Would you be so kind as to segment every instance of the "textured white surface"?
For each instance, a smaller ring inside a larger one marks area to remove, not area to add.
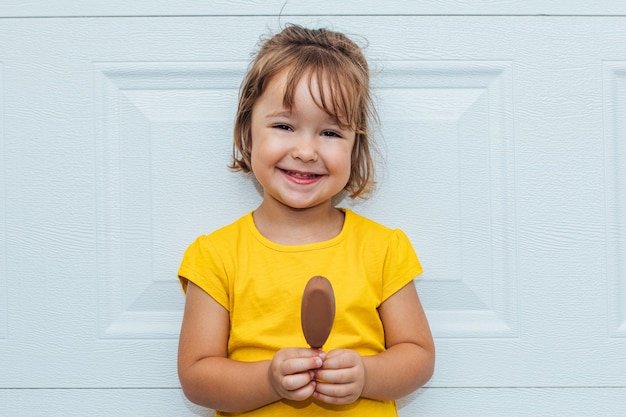
[[[431,388],[423,389],[398,403],[400,417],[418,416],[423,417],[523,417],[534,416],[557,417],[623,417],[626,404],[623,388],[544,388]],[[49,390],[0,390],[0,402],[3,406],[3,415],[12,416],[47,417],[51,416],[82,417],[88,415],[92,417],[132,417],[148,415],[152,417],[214,417],[213,411],[193,405],[185,399],[180,389],[92,389],[70,390],[65,389]]]
[[[281,20],[324,25],[362,35],[368,41],[382,123],[384,167],[380,190],[372,200],[351,205],[357,211],[408,233],[426,269],[417,284],[433,328],[438,350],[437,370],[429,387],[401,401],[401,415],[473,416],[527,415],[618,416],[626,409],[626,281],[623,262],[626,243],[625,171],[626,97],[626,17],[455,16],[373,16],[302,17]],[[176,374],[176,340],[183,300],[175,275],[182,252],[195,236],[225,224],[254,208],[260,197],[251,182],[227,170],[238,82],[259,35],[277,27],[277,16],[0,19],[0,311],[0,416],[137,415],[210,415],[182,399]],[[521,2],[489,2],[506,9]],[[156,1],[153,15],[170,6]],[[306,15],[310,9],[289,4]]]
[[[26,2],[3,2],[0,6],[0,16],[15,17],[33,16],[44,17],[127,16],[228,16],[281,15],[285,16],[332,15],[491,15],[558,15],[565,16],[588,15],[602,16],[626,14],[626,4],[619,0],[564,0],[554,1],[532,0],[410,0],[376,1],[346,0],[339,2],[332,0],[319,0],[314,2],[302,0],[248,0],[244,1],[222,0],[135,0],[131,2],[123,0],[92,1],[58,0],[30,0]]]

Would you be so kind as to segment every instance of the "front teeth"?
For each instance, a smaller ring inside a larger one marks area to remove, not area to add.
[[[314,178],[318,176],[317,174],[308,174],[290,171],[286,171],[288,174],[294,176],[302,178]]]

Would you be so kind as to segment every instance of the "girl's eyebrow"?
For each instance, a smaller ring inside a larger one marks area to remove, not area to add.
[[[290,118],[295,114],[290,110],[284,109],[282,110],[272,111],[264,115],[266,119],[281,118]],[[327,123],[332,126],[341,130],[346,130],[336,119],[329,115],[328,116]]]
[[[292,112],[288,110],[278,110],[280,111],[271,112],[266,114],[267,119],[268,118],[281,117],[288,117],[292,115]]]

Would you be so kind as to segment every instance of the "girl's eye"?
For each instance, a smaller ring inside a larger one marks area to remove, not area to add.
[[[291,130],[290,126],[283,124],[278,124],[273,127],[282,130]]]
[[[342,136],[338,133],[334,131],[325,131],[321,134],[324,136],[329,137],[340,137]]]

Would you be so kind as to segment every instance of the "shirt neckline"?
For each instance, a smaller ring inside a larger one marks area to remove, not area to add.
[[[344,222],[341,231],[333,238],[323,241],[305,244],[295,245],[285,245],[274,242],[263,236],[257,228],[253,218],[253,210],[246,215],[245,220],[248,227],[253,236],[262,244],[267,247],[274,250],[284,252],[299,252],[323,249],[329,247],[333,246],[344,240],[346,234],[353,220],[353,214],[351,210],[344,208],[337,208],[345,214]]]

